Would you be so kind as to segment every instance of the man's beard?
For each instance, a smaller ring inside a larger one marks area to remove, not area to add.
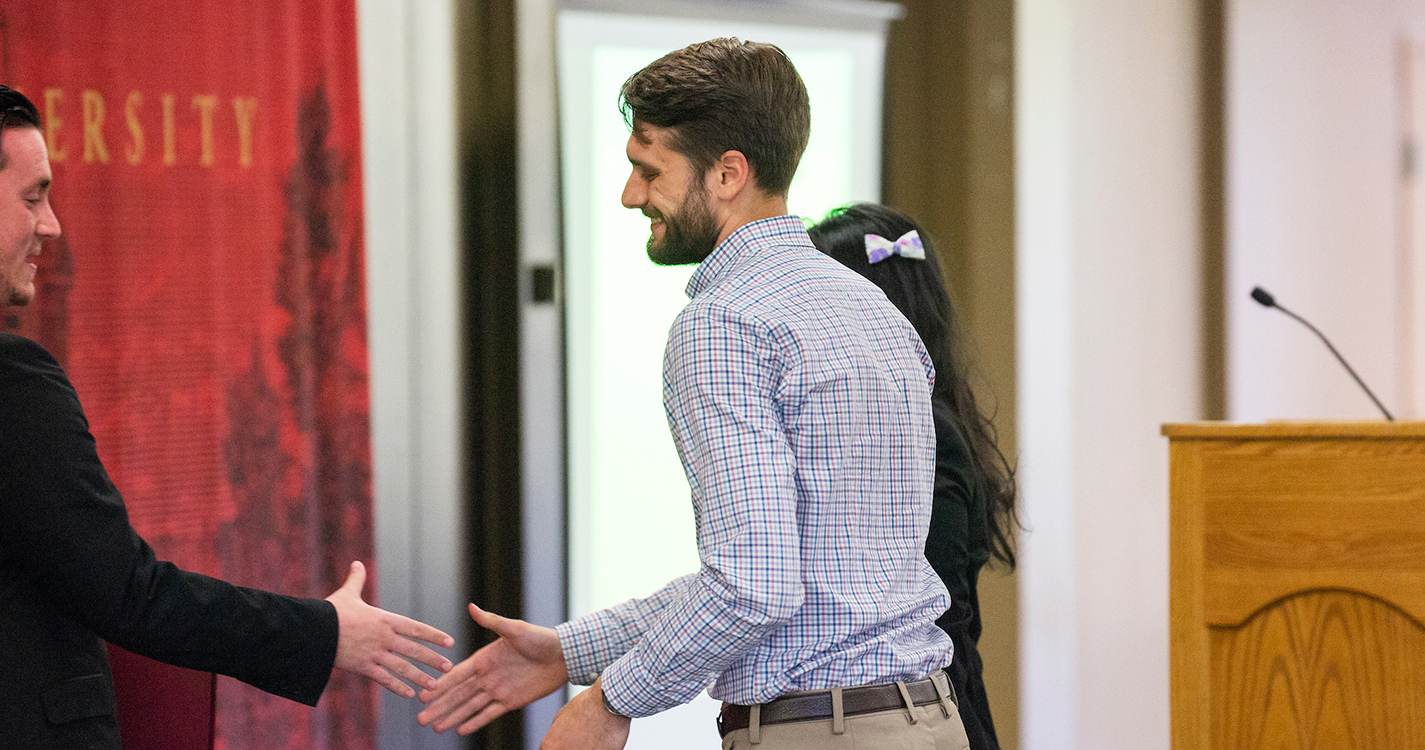
[[[661,219],[665,226],[664,238],[659,242],[651,234],[647,244],[647,256],[657,265],[671,266],[701,263],[715,248],[719,233],[717,220],[709,205],[709,192],[696,178],[690,186],[683,203],[673,215],[665,216],[648,206],[644,210],[645,215],[653,214],[650,218]]]
[[[6,282],[0,280],[0,309],[4,309],[7,307],[18,307],[28,305],[31,300],[31,296],[18,287],[12,287]]]
[[[0,273],[0,308],[26,306],[31,302],[34,295],[34,287],[35,279],[33,275],[29,276],[28,283],[20,284],[13,284],[11,280]],[[26,273],[26,268],[21,268],[17,272],[23,278]],[[31,255],[26,255],[24,263]]]

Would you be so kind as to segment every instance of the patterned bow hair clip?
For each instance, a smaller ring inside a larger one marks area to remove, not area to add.
[[[922,241],[916,230],[911,230],[900,237],[893,242],[876,234],[866,234],[864,238],[868,264],[874,264],[882,261],[893,255],[897,255],[902,257],[922,260],[926,257]]]

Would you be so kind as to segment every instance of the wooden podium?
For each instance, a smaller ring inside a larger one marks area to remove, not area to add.
[[[1341,750],[1425,748],[1425,472],[1425,422],[1286,422],[1250,425],[1207,423],[1165,425],[1161,430],[1170,440],[1170,596],[1172,750]]]

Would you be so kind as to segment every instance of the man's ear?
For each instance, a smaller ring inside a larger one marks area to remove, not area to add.
[[[724,153],[714,163],[708,174],[708,190],[714,196],[725,201],[734,199],[746,188],[753,183],[750,165],[742,151],[730,150]]]

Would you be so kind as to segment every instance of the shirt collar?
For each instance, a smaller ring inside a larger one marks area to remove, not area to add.
[[[743,259],[756,252],[768,243],[812,246],[802,220],[794,215],[784,215],[754,221],[743,225],[721,242],[701,263],[689,280],[685,292],[690,299],[713,286],[728,275]]]

